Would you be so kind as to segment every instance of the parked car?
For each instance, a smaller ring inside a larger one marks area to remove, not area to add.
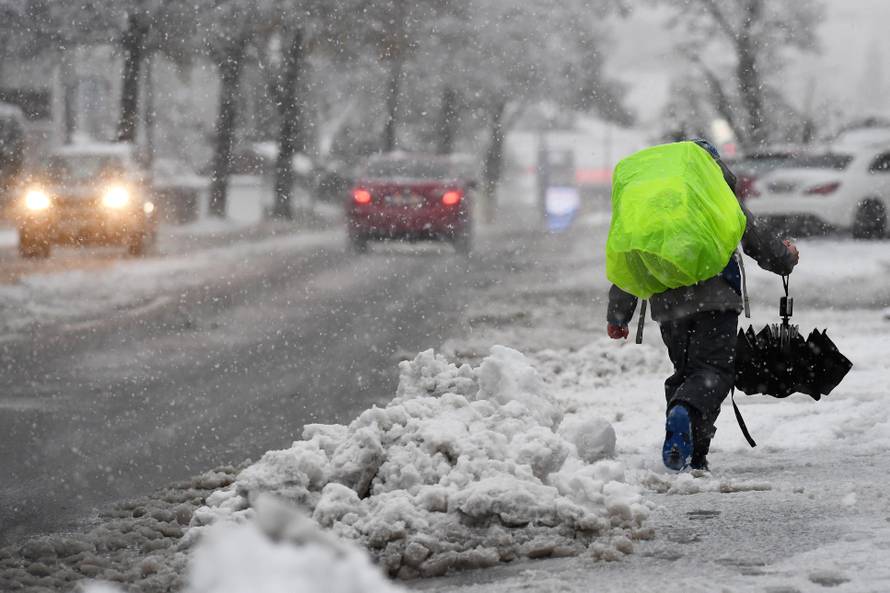
[[[739,198],[744,201],[750,197],[757,179],[773,171],[787,166],[796,157],[800,156],[802,149],[796,146],[773,146],[745,154],[739,157],[727,159],[727,163],[737,178],[736,192]]]
[[[133,155],[133,147],[128,144],[85,144],[62,147],[49,156],[44,168],[21,185],[13,210],[13,216],[19,231],[19,252],[24,257],[49,257],[52,244],[124,244],[131,255],[142,255],[154,243],[157,225],[155,207],[144,175]]]
[[[359,252],[365,251],[369,240],[392,239],[411,241],[430,240],[451,242],[457,252],[468,253],[471,248],[471,194],[476,182],[465,172],[465,163],[446,157],[417,154],[395,153],[371,158],[360,173],[347,203],[347,216],[349,236],[352,247]]]
[[[746,204],[752,213],[794,225],[815,225],[827,228],[850,230],[855,238],[874,238],[884,236],[887,230],[887,214],[890,209],[890,143],[881,147],[827,148],[796,158],[785,167],[764,176],[755,182],[755,189]]]

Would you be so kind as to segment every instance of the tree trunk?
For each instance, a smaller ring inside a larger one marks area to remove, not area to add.
[[[386,152],[391,152],[397,149],[398,145],[397,132],[397,120],[399,108],[399,98],[404,67],[404,40],[406,9],[404,0],[396,0],[393,9],[393,28],[387,42],[385,54],[389,62],[389,69],[387,93],[387,117],[383,133],[382,150]]]
[[[139,83],[143,59],[146,52],[145,44],[150,28],[150,22],[142,14],[129,14],[127,28],[121,40],[124,56],[120,117],[117,130],[117,141],[122,142],[134,142],[136,138],[139,104]]]
[[[59,65],[62,96],[62,140],[65,145],[71,143],[77,130],[77,99],[78,83],[75,76],[74,67],[71,61],[78,52],[73,48],[66,51],[61,52]]]
[[[444,155],[451,154],[457,133],[457,129],[459,121],[458,116],[458,94],[453,88],[447,88],[443,91],[440,117],[437,128],[437,153]]]
[[[145,135],[145,143],[146,165],[150,168],[154,161],[155,149],[155,135],[156,109],[154,79],[153,73],[155,57],[149,56],[146,61],[145,67],[144,94],[144,99],[145,107],[143,117],[143,124]]]
[[[301,76],[304,50],[302,31],[298,29],[294,32],[289,49],[285,54],[277,97],[279,106],[280,124],[278,143],[278,152],[275,170],[274,192],[275,200],[273,211],[274,218],[293,219],[292,196],[294,181],[293,158],[303,148],[301,140],[301,127],[302,121],[301,98],[296,95]]]
[[[745,23],[736,43],[737,60],[737,79],[740,96],[747,116],[746,135],[745,142],[752,147],[760,146],[766,141],[768,132],[764,116],[764,102],[762,81],[758,69],[756,50],[750,31],[752,27],[760,26],[763,18],[762,0],[747,0],[747,16]]]
[[[503,168],[504,118],[507,102],[502,100],[493,106],[491,113],[491,123],[489,144],[484,158],[483,179],[483,192],[484,196],[483,211],[484,220],[488,223],[494,222],[496,210],[496,195]]]
[[[5,75],[7,56],[7,52],[9,44],[8,40],[5,36],[0,39],[0,88],[5,87]]]
[[[225,50],[219,65],[221,82],[219,106],[217,117],[215,144],[211,175],[209,206],[210,215],[221,218],[226,217],[227,191],[232,152],[236,127],[236,119],[238,108],[238,97],[240,77],[246,52],[248,37],[243,33],[234,43]]]
[[[383,152],[392,152],[398,147],[397,136],[397,121],[401,80],[403,72],[403,62],[400,52],[390,58],[390,65],[387,96],[387,117],[383,137]]]

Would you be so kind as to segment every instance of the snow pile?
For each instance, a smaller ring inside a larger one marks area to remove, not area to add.
[[[260,497],[256,502],[254,520],[240,524],[223,523],[206,530],[191,555],[185,580],[185,593],[392,593],[399,593],[402,589],[391,583],[370,560],[363,550],[320,531],[314,522],[271,497]],[[85,593],[121,593],[120,588],[101,582],[94,582],[84,588]]]
[[[396,593],[401,590],[389,581],[360,549],[327,536],[311,521],[274,500],[259,498],[257,521],[239,525],[223,523],[210,529],[193,554],[189,568],[187,593],[242,593],[249,591],[256,593]]]
[[[451,569],[489,566],[516,558],[582,554],[586,549],[601,557],[610,543],[624,554],[630,552],[629,540],[644,533],[640,528],[648,512],[637,487],[626,483],[623,464],[613,460],[615,434],[608,422],[586,413],[564,415],[525,356],[514,350],[496,345],[478,367],[456,366],[429,350],[402,364],[397,397],[385,407],[368,409],[349,425],[309,425],[290,449],[270,452],[240,474],[234,484],[209,496],[206,507],[195,512],[193,526],[208,525],[224,518],[248,518],[255,514],[251,504],[264,492],[304,506],[320,525],[366,546],[389,574],[405,578],[439,575]]]

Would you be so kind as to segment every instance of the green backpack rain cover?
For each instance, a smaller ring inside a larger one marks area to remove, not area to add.
[[[691,141],[650,147],[624,159],[616,165],[612,186],[612,218],[606,249],[607,278],[622,290],[643,299],[673,288],[692,285],[717,275],[726,267],[746,228],[746,219],[735,196],[725,181],[720,167],[706,150]]]

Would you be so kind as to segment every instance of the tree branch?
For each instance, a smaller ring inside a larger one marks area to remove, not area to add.
[[[717,0],[698,0],[711,15],[717,24],[733,41],[737,39],[738,33],[732,26],[720,9]]]
[[[527,106],[526,102],[522,101],[522,102],[517,103],[512,106],[504,119],[502,126],[505,131],[509,131],[518,121],[522,116]]]
[[[740,142],[745,143],[746,139],[745,132],[737,124],[736,118],[731,101],[723,87],[723,85],[716,74],[699,61],[695,61],[697,65],[705,78],[712,95],[712,99],[718,112],[726,121]]]

